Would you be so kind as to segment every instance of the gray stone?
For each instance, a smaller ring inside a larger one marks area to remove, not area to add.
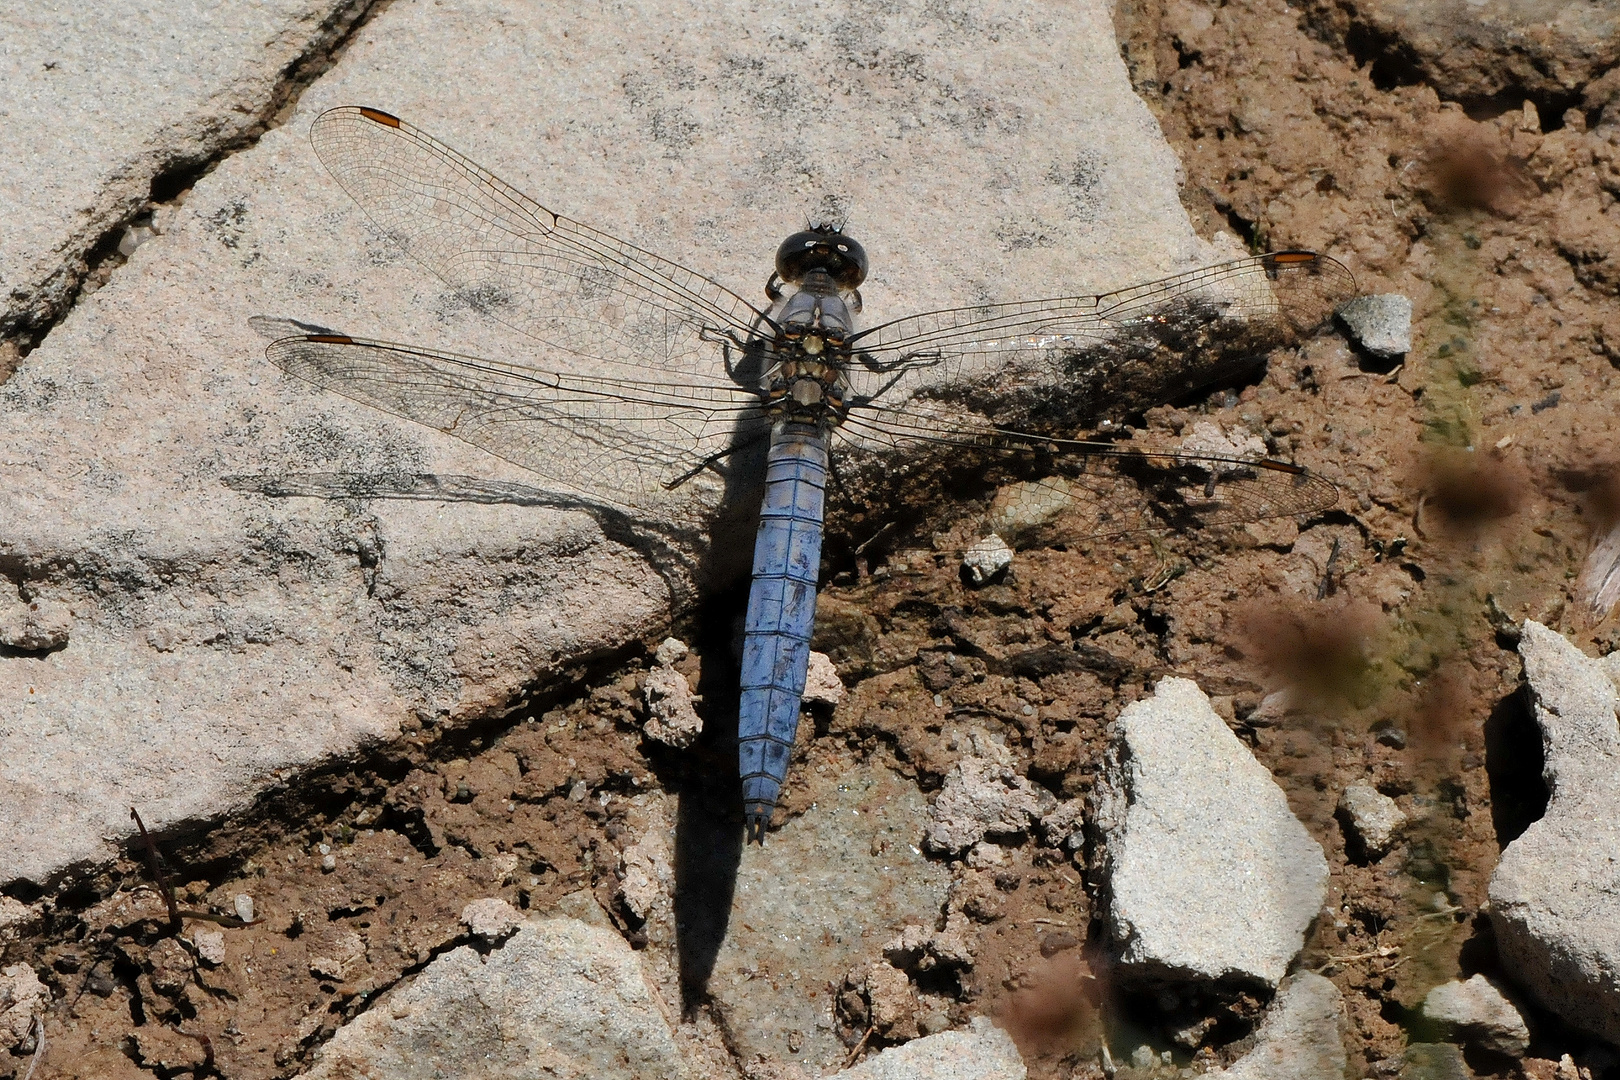
[[[1543,743],[1543,774],[1550,796],[1545,814],[1504,850],[1489,885],[1490,917],[1506,971],[1512,980],[1570,1023],[1620,1044],[1620,814],[1620,727],[1615,714],[1617,692],[1603,665],[1583,654],[1558,633],[1527,619],[1518,645]]]
[[[643,977],[636,955],[618,934],[570,919],[527,921],[505,944],[483,957],[469,947],[458,948],[435,959],[408,984],[395,989],[341,1029],[318,1052],[308,1080],[328,1080],[356,1076],[386,1076],[394,1080],[456,1076],[470,1079],[544,1075],[562,1080],[656,1080],[691,1077],[687,1059]]]
[[[0,39],[8,44],[0,59],[0,128],[5,131],[7,152],[0,156],[0,191],[6,195],[6,225],[0,237],[0,338],[47,322],[67,308],[85,272],[85,257],[109,230],[145,205],[160,174],[197,165],[249,136],[281,103],[275,93],[298,58],[330,46],[365,5],[349,0],[267,0],[242,7],[185,0],[108,0],[88,19],[84,9],[66,4],[9,4],[0,9]]]
[[[1341,994],[1330,980],[1310,972],[1302,972],[1284,979],[1257,1032],[1254,1047],[1229,1068],[1214,1070],[1206,1075],[1212,1080],[1338,1080],[1344,1076],[1347,1061],[1341,1030],[1343,1007]]]
[[[764,845],[744,848],[721,946],[708,981],[711,1004],[726,1032],[726,1042],[741,1061],[796,1062],[815,1073],[840,1068],[850,1051],[836,1036],[832,994],[807,992],[841,982],[848,972],[882,960],[881,944],[909,925],[935,924],[950,884],[947,869],[924,858],[917,848],[928,810],[915,785],[874,764],[857,770],[803,770],[807,809],[769,834]],[[640,867],[635,895],[648,941],[642,956],[664,1001],[681,1000],[673,900],[673,799],[641,797],[628,825],[638,840],[625,851],[626,867]],[[931,935],[925,945],[955,962],[961,960],[959,926]]]
[[[974,1017],[967,1029],[943,1032],[893,1047],[854,1067],[834,1074],[835,1080],[1025,1080],[1027,1070],[1011,1037],[984,1017]]]
[[[1356,297],[1340,305],[1336,314],[1360,345],[1375,356],[1394,359],[1411,351],[1411,321],[1413,309],[1411,299],[1401,294],[1381,294]]]
[[[1384,795],[1370,784],[1349,784],[1341,795],[1338,808],[1348,827],[1367,855],[1376,860],[1387,853],[1397,833],[1407,822],[1407,817],[1392,798]]]
[[[1108,930],[1121,959],[1121,979],[1278,984],[1326,895],[1328,868],[1321,848],[1294,816],[1280,787],[1214,711],[1198,686],[1187,679],[1165,678],[1152,696],[1129,705],[1116,722],[1098,786],[1095,822],[1104,843],[1102,871]]]
[[[1427,1018],[1441,1024],[1469,1043],[1489,1051],[1515,1058],[1523,1056],[1527,1048],[1530,1033],[1521,1013],[1499,989],[1482,975],[1476,974],[1466,981],[1452,981],[1433,988],[1424,999],[1421,1010]]]
[[[279,127],[208,174],[107,285],[78,304],[0,390],[0,554],[33,598],[73,612],[65,648],[0,662],[0,880],[50,880],[68,866],[111,859],[127,836],[132,801],[155,831],[248,809],[264,787],[430,720],[454,726],[499,712],[537,679],[659,633],[692,590],[692,550],[648,556],[652,540],[535,487],[538,478],[446,436],[285,378],[265,361],[250,315],[297,317],[348,332],[551,366],[569,361],[513,334],[397,252],[317,164],[307,138],[313,118],[332,105],[367,102],[412,119],[550,206],[683,262],[757,299],[778,243],[808,215],[843,209],[874,263],[863,293],[869,323],[929,308],[1114,288],[1230,255],[1196,239],[1177,196],[1177,164],[1124,74],[1106,4],[1091,1],[1050,16],[983,10],[968,20],[921,0],[880,9],[843,0],[817,9],[722,2],[674,20],[653,0],[559,21],[555,10],[478,0],[448,9],[398,4],[381,9]],[[5,190],[48,190],[62,155],[11,146]],[[34,96],[47,125],[108,118],[77,100]],[[139,83],[155,94],[172,73],[143,71]],[[269,498],[275,489],[354,498]],[[11,35],[45,50],[50,34]],[[279,45],[256,62],[285,64]],[[63,215],[87,202],[64,195]]]

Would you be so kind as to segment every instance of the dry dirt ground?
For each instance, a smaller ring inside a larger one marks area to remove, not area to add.
[[[1200,538],[1023,550],[1005,581],[969,590],[946,559],[906,573],[849,559],[830,563],[817,636],[852,692],[803,731],[796,770],[885,762],[934,791],[960,752],[946,732],[963,719],[1002,733],[1033,779],[1063,798],[1084,797],[1095,782],[1107,723],[1164,673],[1192,674],[1279,782],[1332,865],[1330,897],[1300,960],[1344,992],[1352,1076],[1397,1076],[1405,1043],[1428,1038],[1410,1010],[1437,981],[1499,969],[1481,905],[1499,850],[1540,813],[1538,747],[1519,694],[1514,623],[1529,616],[1561,629],[1594,654],[1620,645],[1620,625],[1582,600],[1579,575],[1595,534],[1613,522],[1616,491],[1604,482],[1617,455],[1610,383],[1620,362],[1620,248],[1610,208],[1620,187],[1620,105],[1538,116],[1533,104],[1473,117],[1423,85],[1392,85],[1341,45],[1331,11],[1244,0],[1213,8],[1145,0],[1121,5],[1118,30],[1133,76],[1186,167],[1185,202],[1202,232],[1236,231],[1255,248],[1307,247],[1331,253],[1354,269],[1362,293],[1402,292],[1414,301],[1414,347],[1403,363],[1379,362],[1330,335],[1271,357],[1266,371],[1137,419],[1166,436],[1201,418],[1248,432],[1343,485],[1341,507],[1300,524],[1267,523]],[[653,785],[723,807],[729,795],[705,784],[716,748],[680,756],[643,743],[640,683],[652,661],[620,656],[477,731],[422,730],[368,759],[277,793],[249,820],[163,844],[182,907],[229,912],[236,893],[252,893],[266,921],[224,931],[254,962],[211,970],[174,939],[138,853],[72,894],[47,898],[44,931],[4,951],[48,975],[55,1000],[43,1077],[287,1076],[337,1027],[456,936],[462,904],[494,893],[532,910],[590,889],[635,943],[638,927],[616,898],[627,796]],[[994,870],[962,870],[956,898],[976,926],[973,968],[920,987],[953,1016],[996,1013],[1019,1037],[1034,1077],[1098,1077],[1099,1011],[1118,1032],[1202,1019],[1178,1064],[1203,1068],[1232,1058],[1264,1001],[1170,1002],[1112,994],[1104,976],[1074,997],[1092,913],[1082,867],[1032,836]],[[1415,823],[1400,846],[1376,863],[1348,850],[1334,807],[1345,784],[1366,779],[1396,798]],[[1540,1013],[1530,1060],[1468,1062],[1476,1074],[1546,1080],[1560,1055],[1592,1047]],[[905,1020],[874,1031],[867,1001],[844,986],[839,1010],[849,1042],[875,1049],[907,1035]],[[705,660],[725,653],[726,635],[695,626],[685,670],[719,711],[727,699]],[[1292,691],[1293,712],[1258,708],[1270,691]],[[791,776],[778,824],[801,811]],[[23,1075],[26,1057],[0,1059],[0,1075]],[[322,873],[323,854],[340,847],[339,869]]]

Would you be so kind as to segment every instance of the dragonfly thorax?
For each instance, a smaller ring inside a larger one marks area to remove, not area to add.
[[[847,392],[847,382],[841,365],[832,361],[832,357],[810,355],[795,348],[785,359],[768,369],[764,382],[766,405],[776,418],[812,423],[822,427],[833,427],[842,420]]]

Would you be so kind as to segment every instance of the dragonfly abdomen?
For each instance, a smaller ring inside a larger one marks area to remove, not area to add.
[[[826,438],[815,424],[788,421],[774,431],[767,462],[766,487],[757,537],[752,583],[746,619],[739,710],[739,760],[748,837],[761,842],[785,776],[799,718],[814,619],[823,527],[827,457]]]

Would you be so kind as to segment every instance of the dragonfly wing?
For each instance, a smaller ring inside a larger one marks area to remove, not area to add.
[[[956,385],[977,388],[1012,369],[1052,369],[1074,399],[1066,404],[1074,419],[1086,420],[1102,406],[1132,412],[1210,380],[1231,357],[1251,357],[1289,343],[1325,322],[1339,303],[1355,294],[1354,277],[1337,261],[1315,253],[1290,251],[1245,258],[1101,295],[1056,298],[927,312],[877,326],[857,334],[851,343],[866,364],[858,389],[872,395],[892,384],[949,396]]]
[[[989,525],[1009,540],[1027,544],[1044,535],[1082,539],[1201,528],[1322,512],[1338,504],[1337,485],[1304,467],[1242,452],[1244,448],[1234,444],[1230,453],[1211,452],[1211,440],[1198,433],[1175,446],[1057,439],[954,419],[928,408],[918,415],[865,409],[852,413],[840,431],[870,448],[903,455],[915,462],[945,462],[945,476],[971,475],[999,488]],[[923,466],[893,480],[926,500]]]
[[[288,373],[361,402],[450,434],[590,498],[640,508],[665,501],[666,489],[712,460],[720,460],[758,417],[757,397],[725,380],[687,380],[677,383],[568,374],[395,343],[359,339],[337,334],[297,334],[271,343],[266,358]]]
[[[625,376],[645,375],[651,363],[664,375],[711,376],[717,365],[715,340],[719,334],[746,341],[764,316],[747,301],[700,274],[585,225],[555,214],[464,156],[406,122],[375,109],[350,106],[326,111],[313,124],[311,138],[318,158],[376,225],[416,260],[492,317],[539,341],[591,361],[593,371],[616,365]]]

